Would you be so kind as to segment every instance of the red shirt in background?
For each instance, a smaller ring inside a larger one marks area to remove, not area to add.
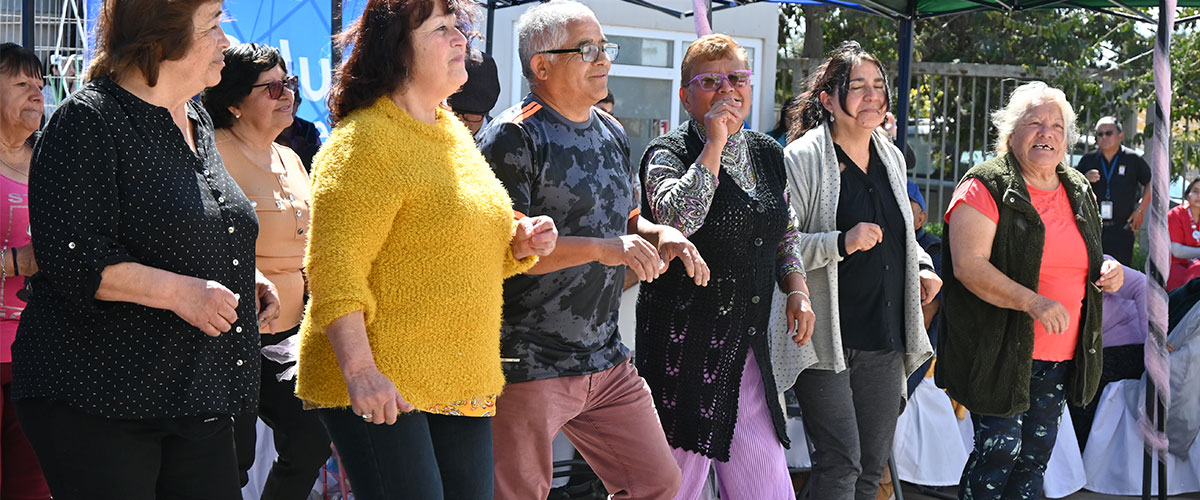
[[[1192,236],[1194,232],[1200,225],[1193,226],[1191,216],[1188,211],[1188,202],[1169,210],[1167,217],[1170,241],[1191,247],[1200,247],[1200,240]],[[1194,262],[1189,259],[1176,258],[1172,255],[1166,287],[1167,291],[1171,291],[1185,284],[1191,279],[1200,276],[1200,261]]]

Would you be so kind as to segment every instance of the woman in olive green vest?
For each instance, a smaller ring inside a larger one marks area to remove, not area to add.
[[[1100,209],[1085,177],[1062,161],[1075,136],[1075,115],[1063,92],[1036,81],[1015,88],[1006,107],[991,116],[998,131],[996,157],[970,169],[957,188],[946,214],[948,247],[944,247],[944,277],[945,331],[940,335],[936,381],[972,412],[975,447],[964,470],[959,491],[960,499],[1042,499],[1043,474],[1058,431],[1058,423],[1068,397],[1073,404],[1086,404],[1095,394],[1101,367],[1101,291],[1117,291],[1123,283],[1122,266],[1102,255]]]

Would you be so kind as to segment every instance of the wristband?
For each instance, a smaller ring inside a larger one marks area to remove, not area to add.
[[[793,295],[794,295],[798,294],[803,296],[806,300],[811,300],[808,294],[808,293],[805,292],[801,290],[794,290],[789,292],[788,291],[787,298],[791,299],[789,298]]]

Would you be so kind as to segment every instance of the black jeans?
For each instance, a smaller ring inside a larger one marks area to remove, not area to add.
[[[845,349],[847,369],[837,373],[830,370],[807,369],[801,372],[793,388],[800,406],[806,431],[814,446],[810,479],[810,498],[818,500],[875,500],[884,466],[891,455],[895,429],[902,402],[901,386],[904,375],[902,354],[893,350],[865,351]]]
[[[261,500],[304,500],[308,498],[322,466],[330,455],[330,440],[316,413],[304,410],[301,402],[295,395],[295,380],[278,381],[276,375],[288,368],[263,357],[262,364],[259,415],[240,416],[235,419],[235,438],[241,483],[244,487],[248,481],[248,471],[254,463],[256,452],[256,422],[259,417],[273,430],[274,445],[279,457],[272,465],[261,495]],[[262,346],[274,345],[297,333],[299,326],[290,330],[273,335],[262,335]]]
[[[387,500],[405,498],[428,500],[491,500],[493,496],[493,476],[491,418],[450,416],[415,412],[401,415],[394,425],[379,425],[366,422],[349,408],[318,410],[321,420],[329,431],[357,500]]]
[[[240,500],[231,416],[223,416],[136,420],[111,419],[82,412],[60,402],[38,399],[24,399],[16,402],[18,418],[38,457],[54,500]]]

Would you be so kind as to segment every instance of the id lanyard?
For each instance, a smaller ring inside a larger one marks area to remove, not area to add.
[[[1120,152],[1119,151],[1115,154],[1111,164],[1105,165],[1104,157],[1101,152],[1099,160],[1101,163],[1102,169],[1105,175],[1106,185],[1106,189],[1105,200],[1111,200],[1111,179],[1114,171],[1119,161]]]
[[[1197,227],[1197,224],[1193,216],[1191,209],[1189,204],[1187,209],[1189,221],[1193,230],[1192,235],[1193,239],[1200,241],[1200,228]]]

